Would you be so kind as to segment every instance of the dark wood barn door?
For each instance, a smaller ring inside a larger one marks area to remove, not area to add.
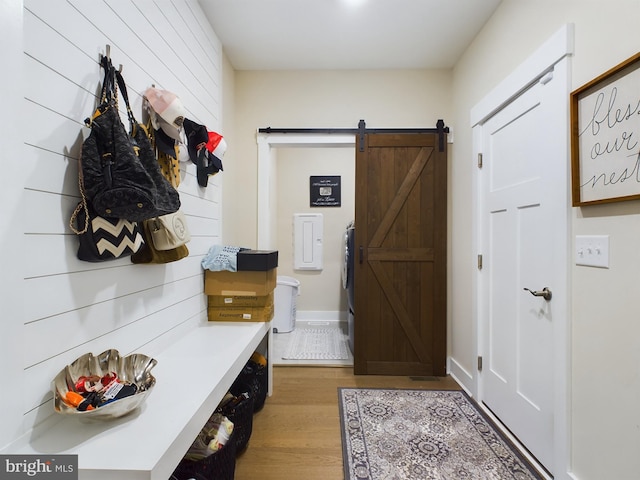
[[[446,142],[443,151],[439,151],[438,134],[366,134],[364,152],[356,147],[355,298],[354,373],[361,374],[404,375],[446,375],[446,251],[447,183]]]

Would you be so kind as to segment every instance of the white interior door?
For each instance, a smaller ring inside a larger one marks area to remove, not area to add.
[[[566,120],[567,87],[565,81],[555,79],[553,71],[546,74],[520,94],[515,97],[480,125],[483,163],[478,175],[481,211],[479,221],[479,244],[483,257],[483,267],[480,272],[479,291],[483,307],[479,313],[483,367],[480,377],[480,399],[549,471],[553,471],[554,457],[554,367],[556,344],[554,322],[566,322],[567,181],[568,160],[566,148],[567,127]],[[550,300],[534,295],[525,289],[541,292],[546,286],[551,292]]]

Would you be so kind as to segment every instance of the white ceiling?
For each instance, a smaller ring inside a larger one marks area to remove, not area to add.
[[[198,0],[222,44],[225,52],[235,70],[378,69],[447,69],[453,66],[502,0]]]

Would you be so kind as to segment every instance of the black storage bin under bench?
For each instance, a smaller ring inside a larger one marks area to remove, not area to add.
[[[234,425],[233,434],[236,452],[236,455],[240,454],[247,446],[249,440],[252,433],[254,408],[254,398],[252,387],[247,384],[236,382],[230,389],[231,394],[238,397],[246,393],[247,397],[243,399],[237,404],[228,403],[219,407],[217,411],[229,419]]]
[[[234,480],[236,461],[236,456],[235,427],[226,444],[220,450],[200,460],[194,461],[185,459],[181,460],[173,474],[171,479],[182,480],[188,480],[193,478],[211,480]]]
[[[253,391],[254,401],[254,413],[260,411],[265,403],[268,391],[268,369],[266,365],[261,365],[253,360],[249,360],[235,381],[231,388],[231,392],[238,389],[240,385],[249,385]]]

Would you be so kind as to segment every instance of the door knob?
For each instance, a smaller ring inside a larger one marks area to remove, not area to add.
[[[539,297],[543,297],[546,301],[550,301],[552,297],[552,293],[550,289],[548,287],[544,287],[541,291],[533,291],[525,287],[524,290],[529,292],[534,296]]]

